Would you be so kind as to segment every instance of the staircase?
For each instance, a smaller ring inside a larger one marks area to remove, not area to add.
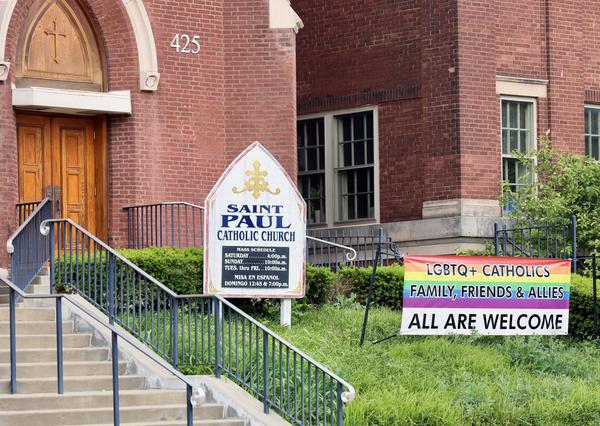
[[[63,318],[64,372],[65,394],[57,395],[56,370],[56,339],[55,310],[53,301],[28,300],[19,303],[16,310],[17,350],[17,394],[11,396],[9,385],[10,370],[8,288],[0,284],[0,426],[78,425],[108,426],[113,424],[112,373],[109,347],[92,346],[92,337],[90,333],[78,332],[71,318]],[[119,364],[120,406],[121,425],[133,426],[165,426],[186,425],[186,390],[153,389],[149,387],[148,379],[123,360]],[[244,421],[225,417],[225,405],[213,403],[205,403],[194,407],[194,425],[209,426],[244,426]],[[49,290],[48,276],[37,277],[27,290],[31,293],[47,294]]]

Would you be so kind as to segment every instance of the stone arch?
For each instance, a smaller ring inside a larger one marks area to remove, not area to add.
[[[160,76],[158,69],[158,63],[153,32],[150,23],[147,13],[142,0],[120,0],[127,13],[128,18],[133,29],[137,48],[139,67],[139,86],[141,91],[153,91],[157,90]],[[0,81],[4,81],[7,79],[10,66],[10,62],[5,59],[5,50],[8,32],[10,23],[16,4],[18,0],[0,0]]]

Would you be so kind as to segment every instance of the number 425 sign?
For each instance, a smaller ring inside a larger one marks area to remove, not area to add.
[[[176,33],[169,47],[175,48],[178,53],[187,53],[198,54],[200,51],[200,37],[197,35],[192,36],[187,34],[182,34]]]

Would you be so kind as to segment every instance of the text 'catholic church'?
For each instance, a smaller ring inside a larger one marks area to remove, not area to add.
[[[483,2],[393,0],[377,2],[330,0],[167,1],[163,0],[0,0],[0,237],[4,242],[19,225],[19,209],[46,196],[49,186],[61,216],[68,217],[115,247],[130,245],[134,211],[125,207],[177,201],[200,204],[230,161],[255,140],[261,141],[294,177],[307,203],[310,228],[384,227],[388,235],[408,251],[450,253],[457,246],[479,245],[502,215],[499,200],[502,179],[516,190],[525,172],[513,152],[534,150],[538,133],[550,128],[559,148],[599,158],[600,89],[599,58],[591,53],[600,36],[593,30],[600,7],[594,0],[580,2],[507,0]],[[156,219],[162,210],[155,208],[144,213]],[[8,256],[1,254],[0,266],[6,266]],[[589,13],[580,13],[581,2]]]

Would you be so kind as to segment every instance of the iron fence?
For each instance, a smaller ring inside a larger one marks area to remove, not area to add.
[[[353,400],[355,392],[352,386],[336,375],[227,301],[219,297],[204,295],[178,295],[69,219],[43,221],[41,228],[49,237],[50,245],[57,247],[51,259],[50,276],[52,288],[62,291],[75,291],[107,315],[114,321],[170,362],[173,366],[190,368],[194,371],[212,371],[218,377],[223,372],[231,379],[246,388],[263,403],[265,413],[274,408],[295,425],[343,425],[343,403]]]
[[[162,202],[151,204],[128,206],[123,208],[127,215],[127,225],[128,247],[134,249],[140,249],[148,247],[203,247],[204,219],[204,208],[195,204],[184,202]]]
[[[128,248],[138,249],[148,247],[202,247],[204,234],[204,208],[194,204],[179,201],[130,206],[123,208],[127,215]],[[307,262],[317,266],[326,266],[334,271],[345,265],[372,266],[378,249],[382,247],[379,260],[381,264],[391,261],[397,261],[402,258],[399,250],[390,237],[378,227],[350,227],[308,230],[307,251]]]
[[[15,205],[15,209],[17,224],[20,225],[31,215],[36,208],[43,201],[29,201],[27,202],[20,202]]]
[[[52,218],[52,199],[46,198],[40,202],[7,241],[7,250],[11,257],[11,280],[21,289],[25,289],[37,274],[48,259],[49,253],[49,247],[46,238],[39,233],[39,228],[42,222]]]
[[[496,256],[521,257],[571,259],[573,272],[576,268],[577,248],[577,217],[572,216],[571,221],[546,224],[532,224],[510,228],[506,225],[494,224],[494,250]]]
[[[368,227],[350,228],[333,228],[313,230],[308,230],[309,238],[307,245],[307,261],[313,265],[326,266],[335,271],[340,267],[352,265],[363,267],[373,266],[376,262],[382,265],[391,262],[402,262],[402,255],[398,247],[381,227]],[[352,248],[356,253],[353,258],[349,258],[347,248]]]

